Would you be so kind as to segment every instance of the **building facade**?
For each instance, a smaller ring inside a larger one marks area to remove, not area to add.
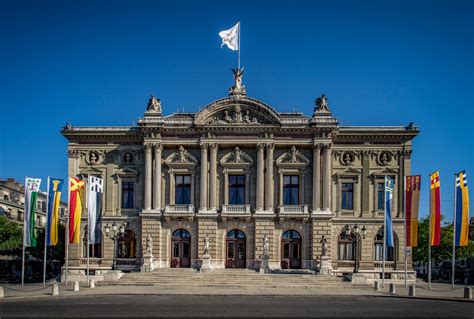
[[[200,267],[205,250],[210,254],[212,268],[259,268],[267,241],[269,265],[272,269],[291,268],[317,269],[323,254],[328,259],[335,273],[350,273],[355,270],[380,273],[382,263],[383,189],[384,176],[389,175],[395,180],[393,215],[395,247],[387,252],[387,267],[395,272],[404,268],[403,175],[410,175],[411,141],[420,131],[412,124],[405,126],[342,126],[331,112],[325,96],[318,98],[312,116],[296,113],[282,113],[261,101],[247,96],[241,78],[238,72],[228,96],[208,104],[196,113],[174,113],[164,117],[160,100],[151,96],[145,113],[136,126],[118,127],[85,127],[66,125],[61,132],[68,140],[68,175],[85,178],[89,175],[100,176],[105,182],[102,223],[103,243],[91,246],[90,269],[110,269],[115,255],[118,269],[134,268],[145,270],[162,267]],[[70,244],[70,266],[82,269],[85,264],[86,246]],[[125,232],[116,245],[105,234],[105,224],[125,224]],[[86,225],[84,209],[82,230]]]

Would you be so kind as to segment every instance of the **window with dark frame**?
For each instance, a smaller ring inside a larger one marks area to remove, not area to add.
[[[376,236],[374,240],[374,260],[377,261],[383,261],[383,238],[384,236],[383,231],[379,231]],[[386,246],[386,256],[385,260],[388,261],[394,261],[394,247],[392,247]],[[394,243],[395,245],[395,241],[394,239]]]
[[[341,188],[341,209],[349,210],[353,210],[353,197],[354,183],[342,183]]]
[[[229,204],[232,205],[238,205],[245,204],[245,175],[229,175]]]
[[[178,204],[190,204],[191,202],[191,176],[189,175],[175,175],[175,203]]]
[[[295,175],[284,175],[283,178],[283,204],[286,205],[299,205],[299,176]]]
[[[384,183],[377,183],[377,209],[379,210],[383,210],[384,208]]]
[[[134,208],[134,182],[125,181],[123,182],[122,183],[122,208],[126,209],[130,209]]]
[[[347,260],[354,261],[355,259],[355,254],[354,235],[351,233],[348,237],[344,232],[339,236],[338,243],[338,260]]]

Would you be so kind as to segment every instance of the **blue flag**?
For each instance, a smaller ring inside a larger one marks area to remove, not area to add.
[[[385,176],[385,222],[386,230],[385,234],[386,238],[386,246],[389,247],[394,247],[393,240],[392,217],[391,214],[392,209],[393,189],[393,179],[387,176]]]

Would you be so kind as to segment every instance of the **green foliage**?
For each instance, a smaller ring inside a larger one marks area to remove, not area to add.
[[[23,235],[23,231],[21,227],[16,223],[8,220],[6,216],[0,216],[0,254],[9,255],[16,255],[21,254]]]
[[[59,224],[58,227],[59,234],[58,235],[58,244],[55,246],[48,246],[47,253],[47,261],[59,261],[61,265],[64,263],[65,249],[64,241],[65,239],[65,229],[63,225]],[[44,228],[42,228],[37,230],[37,246],[35,247],[27,248],[31,255],[43,261],[44,255],[44,250],[45,232]]]
[[[431,253],[432,261],[443,261],[452,259],[453,231],[453,225],[452,224],[441,227],[441,236],[440,245],[431,247]],[[429,254],[428,250],[429,234],[429,216],[420,220],[418,226],[418,246],[413,249],[413,262],[423,263],[427,263]],[[456,259],[463,259],[474,256],[474,242],[470,240],[468,245],[463,247],[456,247]],[[441,217],[442,221],[445,220],[444,216]]]

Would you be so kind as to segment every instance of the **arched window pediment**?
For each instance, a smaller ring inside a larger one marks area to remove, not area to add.
[[[221,126],[236,125],[240,126],[263,125],[280,125],[280,116],[275,110],[261,101],[248,97],[242,97],[236,98],[228,97],[212,102],[197,113],[195,120],[195,125],[200,126],[208,125],[217,126]]]

